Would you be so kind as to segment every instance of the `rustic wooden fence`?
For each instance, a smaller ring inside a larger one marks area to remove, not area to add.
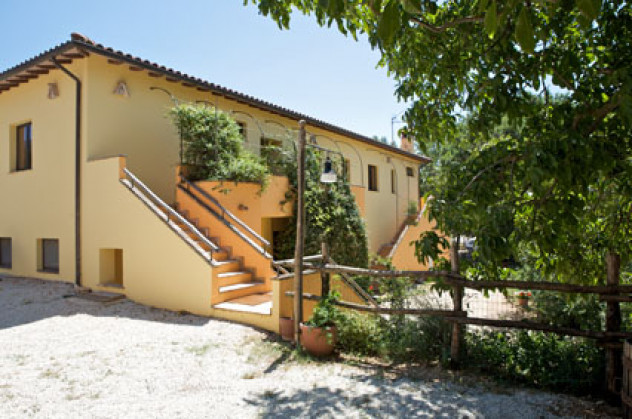
[[[328,289],[327,281],[331,274],[380,278],[384,280],[391,278],[408,278],[418,284],[439,283],[451,289],[453,309],[406,308],[402,309],[389,308],[372,305],[363,305],[340,301],[336,304],[342,307],[358,311],[382,314],[401,314],[440,317],[453,324],[450,352],[452,366],[457,369],[461,362],[461,356],[464,343],[464,325],[471,325],[541,331],[566,336],[574,336],[595,339],[606,350],[606,388],[613,394],[619,394],[621,388],[623,339],[632,339],[632,333],[621,330],[621,312],[619,306],[620,302],[632,302],[632,285],[613,284],[594,286],[534,281],[481,281],[469,280],[458,274],[458,264],[453,264],[452,271],[410,271],[365,269],[339,265],[325,259],[319,262],[313,256],[310,261],[304,261],[304,267],[321,273],[324,290]],[[471,317],[463,308],[464,289],[482,290],[499,289],[556,291],[561,293],[588,294],[599,295],[599,300],[606,303],[606,330],[587,330],[549,325],[530,320],[514,320]],[[311,300],[320,300],[320,296],[309,294],[303,294],[303,298]],[[295,262],[288,260],[281,263],[291,269]],[[287,296],[293,296],[294,292],[287,292]]]

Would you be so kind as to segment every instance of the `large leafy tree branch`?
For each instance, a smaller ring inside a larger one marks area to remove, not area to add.
[[[273,17],[281,28],[288,28],[293,11],[313,16],[321,26],[333,26],[350,37],[366,36],[372,47],[382,51],[381,62],[397,82],[396,95],[412,104],[405,114],[408,132],[437,161],[429,170],[426,190],[437,197],[431,203],[432,213],[443,230],[452,234],[470,234],[478,238],[479,261],[491,270],[498,268],[502,261],[521,252],[530,254],[541,268],[571,280],[587,281],[591,274],[603,276],[603,254],[616,253],[628,260],[631,253],[627,238],[632,229],[626,212],[630,207],[632,95],[632,9],[627,1],[575,0],[504,1],[488,0],[427,1],[423,0],[245,0],[256,4],[262,14]]]

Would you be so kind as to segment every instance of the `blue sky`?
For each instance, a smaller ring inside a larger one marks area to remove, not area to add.
[[[393,94],[395,85],[383,68],[376,69],[379,53],[371,50],[367,42],[345,37],[336,30],[318,27],[312,19],[296,15],[289,31],[281,31],[272,20],[258,15],[256,6],[243,7],[243,0],[109,0],[105,1],[67,0],[3,0],[3,22],[0,26],[0,69],[4,70],[68,39],[71,32],[79,32],[104,45],[125,51],[210,81],[341,126],[368,136],[378,135],[391,138],[391,118],[406,108],[405,104],[398,103]]]

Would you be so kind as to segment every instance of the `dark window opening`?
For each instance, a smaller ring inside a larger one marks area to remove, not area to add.
[[[12,266],[12,238],[0,238],[0,268],[10,269]]]
[[[30,122],[17,127],[16,138],[16,160],[15,169],[16,171],[29,170],[32,168],[32,127]]]
[[[414,175],[413,168],[411,167],[406,167],[406,175],[409,177],[413,177]]]
[[[59,271],[59,239],[41,239],[41,270],[45,272],[58,273]]]
[[[396,174],[394,169],[392,169],[391,172],[391,191],[394,195],[396,192]]]
[[[373,165],[368,165],[368,187],[369,191],[378,191],[377,167]]]

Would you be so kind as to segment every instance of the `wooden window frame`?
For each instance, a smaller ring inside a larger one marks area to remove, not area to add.
[[[15,171],[23,171],[32,170],[32,152],[33,154],[32,125],[31,121],[17,126],[15,128]],[[25,158],[22,158],[22,153],[25,153]],[[24,135],[28,132],[28,138]],[[28,126],[28,131],[23,131],[27,128]]]
[[[371,191],[375,191],[375,192],[379,191],[378,173],[378,169],[376,165],[373,165],[369,164],[368,167],[368,190]]]
[[[409,177],[414,177],[414,172],[412,167],[408,166],[406,168],[406,175]]]

